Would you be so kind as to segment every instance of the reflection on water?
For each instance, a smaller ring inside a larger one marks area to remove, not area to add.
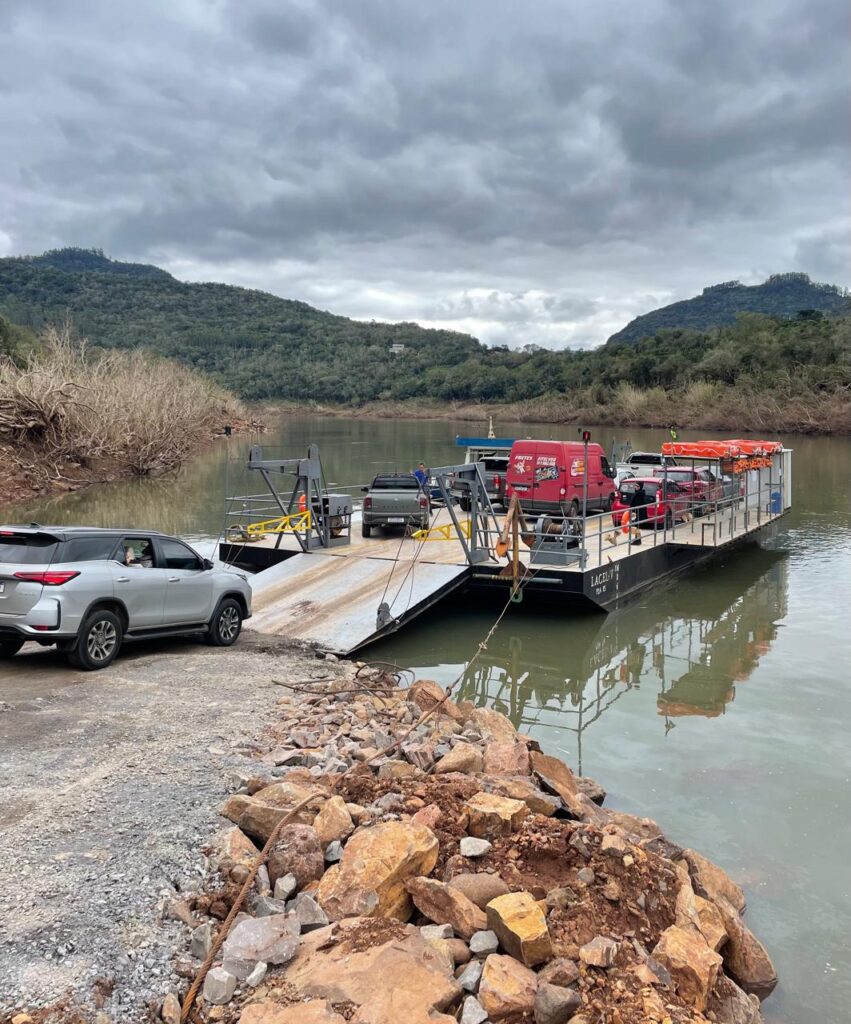
[[[784,554],[754,550],[735,573],[720,572],[715,579],[706,571],[666,592],[652,604],[629,607],[609,616],[591,615],[568,621],[532,615],[507,619],[488,643],[487,648],[460,671],[459,698],[494,707],[509,716],[518,729],[558,729],[563,750],[567,733],[576,738],[572,758],[581,773],[584,734],[618,701],[642,687],[655,693],[660,732],[666,734],[675,727],[677,718],[697,715],[710,718],[723,714],[735,698],[737,685],[745,682],[768,651],[787,612],[787,562]],[[416,665],[423,674],[442,675],[446,664],[463,664],[471,652],[468,631],[458,628],[455,614],[439,612],[423,620],[418,630],[383,644],[380,655]]]

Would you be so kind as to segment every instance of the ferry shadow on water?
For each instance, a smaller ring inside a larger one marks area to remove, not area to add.
[[[602,618],[593,614],[566,620],[519,607],[508,616],[473,663],[463,667],[472,650],[468,594],[466,600],[466,628],[460,628],[451,606],[426,615],[412,634],[380,645],[375,657],[390,658],[446,681],[447,670],[462,676],[456,691],[458,698],[493,707],[508,715],[517,728],[550,727],[575,736],[577,768],[582,771],[582,734],[628,692],[653,686],[661,729],[667,734],[682,716],[715,717],[724,714],[735,699],[738,685],[744,683],[770,648],[787,613],[787,556],[782,552],[754,549],[724,566],[702,572]]]

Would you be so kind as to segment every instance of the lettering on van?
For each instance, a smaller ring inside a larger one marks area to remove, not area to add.
[[[513,466],[514,471],[520,474],[526,474],[530,468],[532,458],[532,454],[520,454],[515,456]]]
[[[575,477],[584,475],[584,459],[574,459],[571,464],[571,476]]]
[[[617,596],[619,584],[619,577],[620,563],[614,563],[606,568],[591,573],[589,577],[589,596],[600,598]]]

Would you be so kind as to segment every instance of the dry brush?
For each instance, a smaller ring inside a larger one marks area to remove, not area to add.
[[[68,328],[47,328],[41,345],[21,368],[8,361],[0,362],[0,440],[9,446],[15,458],[29,469],[41,467],[46,475],[60,476],[62,463],[78,462],[86,466],[99,459],[108,460],[125,473],[140,475],[159,474],[176,468],[213,433],[243,413],[238,400],[197,371],[139,349],[91,352],[85,342],[75,342]]]

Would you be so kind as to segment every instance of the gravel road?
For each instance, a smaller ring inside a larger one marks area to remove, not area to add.
[[[168,991],[172,956],[187,929],[175,921],[159,922],[165,905],[200,880],[204,868],[201,848],[224,822],[215,813],[225,790],[228,769],[247,766],[249,740],[270,714],[281,691],[271,683],[272,677],[295,680],[327,675],[332,666],[257,638],[244,637],[235,648],[224,650],[168,640],[131,649],[106,671],[85,674],[70,669],[56,653],[36,648],[0,665],[0,887],[0,1020],[10,1008],[42,1006],[68,994],[88,999],[96,979],[106,979],[112,989],[101,1008],[100,1020],[140,1024],[147,1001]]]

